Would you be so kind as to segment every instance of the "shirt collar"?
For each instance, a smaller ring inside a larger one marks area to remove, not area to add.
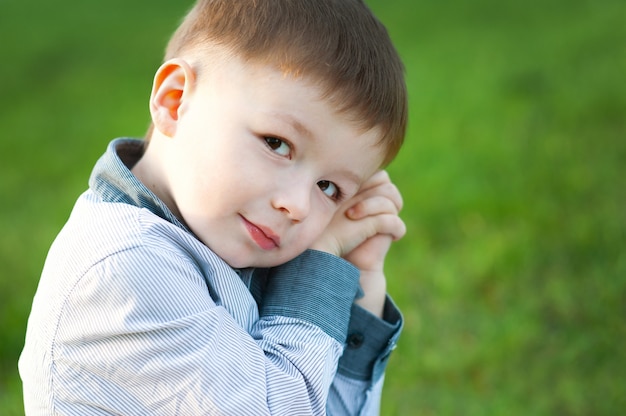
[[[190,231],[169,209],[158,197],[134,176],[130,170],[143,155],[145,148],[145,141],[127,138],[119,138],[110,142],[105,153],[98,161],[93,170],[89,182],[90,188],[105,202],[126,203],[141,208],[147,209],[158,216],[189,232]]]

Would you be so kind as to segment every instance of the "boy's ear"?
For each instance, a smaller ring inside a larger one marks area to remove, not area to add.
[[[150,111],[154,127],[167,137],[172,137],[175,133],[180,114],[181,105],[190,92],[194,84],[195,76],[192,68],[187,62],[181,59],[173,59],[162,64],[156,72],[150,99]]]

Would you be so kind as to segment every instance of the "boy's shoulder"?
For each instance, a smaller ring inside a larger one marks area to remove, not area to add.
[[[149,210],[128,204],[102,201],[93,191],[88,190],[79,197],[66,224],[57,236],[48,253],[40,281],[38,292],[46,293],[48,301],[56,304],[51,308],[60,313],[62,305],[78,301],[74,296],[82,297],[87,292],[92,294],[116,291],[140,293],[150,288],[173,296],[171,285],[205,288],[213,283],[212,278],[219,272],[237,275],[207,247],[188,232],[160,217]]]
[[[67,262],[87,268],[107,258],[124,251],[136,249],[143,250],[146,254],[162,251],[185,258],[204,255],[207,248],[186,231],[146,209],[129,204],[103,201],[93,190],[88,190],[79,197],[67,222],[56,238],[48,257],[61,257]],[[148,255],[146,261],[150,261]]]

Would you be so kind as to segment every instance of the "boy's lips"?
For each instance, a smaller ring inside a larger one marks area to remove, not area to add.
[[[279,236],[275,235],[272,230],[266,227],[257,225],[250,222],[245,217],[241,216],[244,224],[250,235],[257,245],[264,250],[271,250],[280,246],[280,240]]]

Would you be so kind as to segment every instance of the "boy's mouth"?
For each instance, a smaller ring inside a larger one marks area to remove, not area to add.
[[[271,250],[280,246],[280,240],[279,236],[275,235],[271,229],[253,224],[244,217],[240,215],[247,230],[253,240],[258,246],[264,250]]]

